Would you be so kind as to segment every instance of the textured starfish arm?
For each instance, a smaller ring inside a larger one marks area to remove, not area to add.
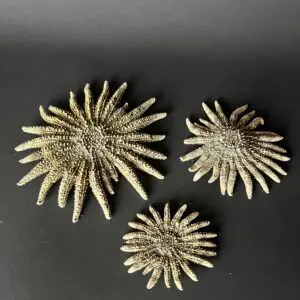
[[[94,111],[95,117],[95,118],[98,124],[99,119],[101,119],[101,115],[107,99],[109,95],[109,85],[107,81],[104,82],[104,83],[102,92],[96,104],[95,109],[95,113]]]
[[[40,162],[28,173],[16,184],[19,186],[21,186],[26,184],[36,178],[49,171],[49,166],[43,161],[41,162]]]
[[[198,281],[198,279],[196,275],[191,269],[188,264],[188,263],[184,262],[186,261],[181,260],[180,262],[180,266],[181,268],[190,279],[196,282]]]
[[[284,138],[276,133],[267,131],[251,131],[251,135],[249,132],[249,136],[256,140],[266,142],[277,142],[282,140]]]
[[[116,182],[118,182],[118,173],[112,162],[109,161],[107,157],[103,156],[101,158],[101,162],[103,165],[105,169],[109,174],[112,179]]]
[[[194,137],[188,138],[184,140],[184,144],[199,145],[207,143],[208,139],[209,138],[198,136]]]
[[[170,260],[170,265],[173,278],[174,282],[176,286],[179,290],[183,290],[183,289],[180,278],[180,271],[178,266],[176,262],[172,260]]]
[[[128,103],[126,103],[121,107],[119,108],[114,111],[109,119],[108,121],[107,119],[107,124],[111,127],[112,125],[112,128],[117,121],[124,115],[125,115],[126,111],[126,110],[128,107]]]
[[[246,114],[242,117],[240,119],[237,123],[237,127],[239,127],[243,128],[247,122],[249,122],[254,116],[256,112],[254,110]]]
[[[102,117],[101,115],[102,120],[105,120],[110,117],[113,111],[114,111],[120,100],[124,94],[127,88],[127,84],[125,81],[117,90],[110,99],[105,106],[103,112]]]
[[[194,183],[196,181],[197,181],[206,174],[213,168],[214,163],[214,159],[208,159],[204,164],[200,166],[198,170],[195,174],[193,178]]]
[[[28,150],[29,149],[40,148],[44,147],[53,143],[62,142],[62,141],[67,142],[71,142],[71,137],[65,136],[61,136],[55,135],[57,136],[46,136],[38,137],[23,143],[16,147],[15,150],[19,152],[20,151]]]
[[[211,135],[212,131],[208,127],[204,126],[201,125],[195,122],[193,124],[196,128],[201,129],[201,135],[207,136]],[[213,127],[215,126],[210,123]],[[208,122],[207,120],[206,122]]]
[[[203,124],[209,129],[213,130],[217,130],[215,129],[218,128],[217,126],[210,122],[204,119],[200,118],[199,117],[199,121]]]
[[[147,289],[150,289],[154,287],[158,281],[162,274],[163,268],[163,266],[161,265],[157,266],[159,267],[154,268],[153,272],[149,280],[147,285]]]
[[[164,209],[164,215],[163,222],[165,227],[169,226],[170,222],[171,222],[171,218],[170,207],[169,203],[166,203]]]
[[[168,261],[168,260],[167,258],[164,264],[164,279],[165,285],[167,288],[171,288],[171,272],[170,265]]]
[[[149,239],[147,240],[146,240],[142,238],[141,239],[139,238],[132,238],[134,239],[130,239],[124,240],[125,244],[130,245],[136,245],[143,244],[145,246],[149,246],[149,249],[151,248],[150,246],[152,246],[153,242],[153,241]]]
[[[204,155],[200,156],[192,166],[188,168],[189,172],[194,172],[196,171],[204,164],[208,157],[206,154],[202,154]]]
[[[252,130],[256,129],[259,125],[264,125],[264,119],[260,117],[257,117],[253,119],[246,127],[247,129]]]
[[[167,115],[167,113],[158,113],[148,116],[144,117],[134,120],[131,122],[118,129],[120,132],[127,133],[136,131],[144,128],[159,120],[164,119]]]
[[[248,106],[249,105],[244,105],[240,107],[233,111],[231,115],[230,116],[230,123],[233,124],[237,121],[239,116],[244,112],[247,110]]]
[[[89,123],[93,123],[93,114],[94,114],[93,110],[94,106],[93,101],[93,97],[92,93],[90,89],[90,84],[86,84],[84,90],[85,99],[84,100],[84,108],[86,119]]]
[[[172,225],[179,224],[179,222],[183,215],[187,207],[187,205],[185,204],[181,206],[177,211],[172,219],[171,224]]]
[[[146,199],[147,201],[148,197],[141,183],[133,169],[126,161],[121,158],[117,156],[114,155],[110,157],[114,162],[116,166],[120,172],[128,181],[140,195],[145,201]]]
[[[280,183],[280,178],[268,167],[265,164],[254,157],[253,157],[248,153],[246,151],[245,155],[247,158],[249,160],[260,170],[276,182],[279,183]]]
[[[233,192],[237,176],[237,172],[235,164],[231,160],[230,164],[230,168],[228,177],[227,188],[227,192],[229,196],[233,196]]]
[[[153,217],[158,227],[161,228],[163,224],[163,221],[160,215],[156,209],[150,205],[149,208],[149,210]]]
[[[52,106],[49,106],[48,110],[65,121],[66,121],[75,126],[76,127],[80,127],[77,125],[79,125],[77,120],[72,114],[67,111],[51,105]]]
[[[215,238],[217,235],[214,233],[198,232],[194,233],[191,233],[187,235],[181,237],[181,240],[184,241],[193,241],[201,239],[208,239]]]
[[[62,174],[61,174],[56,171],[50,171],[46,176],[40,188],[40,190],[38,198],[37,205],[41,205],[44,204],[48,192],[55,182],[59,180],[62,176]]]
[[[219,101],[214,101],[216,111],[218,116],[222,123],[222,124],[226,125],[228,124],[228,120],[221,107],[219,103],[217,102]]]
[[[69,105],[71,110],[80,123],[84,125],[87,125],[87,122],[85,118],[84,113],[80,106],[78,105],[75,94],[72,92],[70,92]]]
[[[204,136],[204,137],[208,136],[210,132],[209,131],[208,129],[199,125],[193,124],[187,117],[186,122],[186,124],[190,132],[197,136]]]
[[[230,169],[229,164],[225,161],[223,161],[220,172],[220,186],[221,194],[224,195],[225,195],[227,189],[229,174]]]
[[[96,165],[96,168],[99,170],[95,170],[97,177],[102,179],[104,186],[108,192],[112,195],[114,194],[114,191],[110,174],[108,170],[106,168],[103,162],[100,157],[97,157],[97,155],[93,154],[95,162],[94,169]]]
[[[198,213],[195,215],[190,215],[189,219],[183,219],[180,224],[181,225],[179,226],[184,228],[184,234],[186,234],[199,230],[199,229],[207,227],[210,223],[211,222],[207,221],[198,222],[188,226],[187,225],[195,219],[199,214]],[[184,223],[182,222],[185,221]]]
[[[264,156],[257,153],[254,153],[251,155],[263,163],[277,171],[279,173],[283,175],[287,175],[287,173],[276,163],[270,159]]]
[[[266,149],[260,148],[262,149],[257,149],[257,153],[258,152],[263,155],[266,156],[270,157],[277,160],[284,161],[289,161],[290,159],[290,158],[286,156],[273,151],[268,149]]]
[[[129,151],[124,151],[124,149],[121,153],[122,156],[133,163],[136,167],[145,172],[159,179],[164,179],[164,176],[157,170],[151,165],[141,158],[133,153]]]
[[[219,178],[221,170],[221,163],[222,163],[220,159],[217,159],[215,165],[214,165],[212,174],[209,180],[208,179],[208,183],[212,183],[216,181]]]
[[[150,143],[159,141],[164,140],[166,136],[164,135],[156,135],[141,133],[131,133],[131,134],[124,136],[124,138],[126,141],[137,142]]]
[[[207,250],[202,248],[194,249],[196,248],[191,248],[186,250],[190,252],[190,254],[193,254],[199,256],[212,257],[217,255],[215,251]]]
[[[128,269],[128,273],[130,273],[130,274],[138,271],[143,269],[143,268],[147,266],[148,263],[144,261],[141,261],[141,262],[134,264]]]
[[[141,274],[145,275],[151,272],[154,268],[155,267],[151,264],[148,264],[143,271],[143,273]]]
[[[248,171],[242,166],[240,162],[236,162],[237,169],[243,181],[245,186],[246,192],[248,199],[250,199],[252,198],[253,190],[253,185],[252,180]]]
[[[96,173],[93,169],[89,173],[89,175],[90,185],[95,196],[103,211],[104,215],[107,220],[111,219],[111,215],[110,208],[108,202],[106,198],[105,192],[102,186],[101,181],[97,178]]]
[[[113,195],[114,194],[114,190],[113,187],[112,182],[105,169],[101,164],[100,166],[100,171],[99,171],[97,176],[102,179],[103,183],[104,186],[109,193],[109,194]]]
[[[106,219],[111,219],[111,213],[109,205],[106,197],[105,192],[103,188],[100,180],[95,171],[96,170],[90,170],[89,173],[89,180],[92,191],[101,207],[103,211],[104,215]]]
[[[19,160],[19,162],[23,164],[31,162],[42,159],[43,157],[43,155],[41,151],[37,151],[35,152],[34,152],[30,154],[23,158],[24,159]]]
[[[196,240],[194,241],[184,242],[185,245],[189,247],[193,247],[197,249],[200,247],[215,248],[216,248],[216,244],[209,241],[203,240]]]
[[[219,127],[223,126],[222,125],[222,123],[220,119],[204,102],[203,101],[202,106],[206,114],[212,123]]]
[[[140,252],[133,255],[132,257],[139,254],[140,256],[137,260],[136,258],[134,263],[133,263],[128,271],[128,273],[132,273],[140,270],[144,268],[146,269],[143,272],[144,275],[149,273],[155,268],[155,264],[153,262],[155,259],[155,253],[154,255],[151,251],[147,251],[145,252]]]
[[[287,153],[287,151],[283,148],[275,144],[266,142],[257,142],[257,144],[259,147],[268,149],[276,151],[280,153]]]
[[[60,183],[58,195],[58,203],[59,207],[63,208],[66,206],[69,193],[71,189],[74,184],[74,179],[72,174],[66,172],[63,176],[61,181]]]
[[[197,218],[199,216],[199,212],[195,211],[193,212],[186,217],[181,220],[179,226],[181,227],[179,228],[184,228]]]
[[[163,154],[159,152],[148,148],[144,146],[137,143],[127,142],[119,142],[119,146],[130,150],[135,152],[138,154],[154,159],[161,160],[165,160],[167,157]]]
[[[144,223],[153,228],[157,228],[155,229],[159,230],[157,225],[152,219],[145,215],[140,213],[138,213],[137,216],[138,218],[144,222]]]
[[[253,176],[259,183],[264,191],[267,193],[269,193],[269,189],[265,180],[261,173],[258,170],[250,161],[245,158],[242,158],[242,161],[244,165],[250,172]]]
[[[155,102],[156,101],[155,98],[151,98],[142,104],[125,115],[116,122],[113,127],[115,128],[119,128],[124,125],[142,116]]]
[[[83,207],[84,201],[84,199],[88,185],[87,171],[87,167],[85,162],[83,162],[79,168],[75,184],[74,201],[74,207],[72,221],[74,223],[78,222]]]
[[[136,253],[129,257],[124,263],[125,266],[129,266],[133,264],[138,263],[144,260],[145,257],[147,256],[145,252],[140,252]]]
[[[59,134],[57,135],[69,134],[73,134],[67,129],[58,127],[46,126],[32,126],[28,127],[24,126],[22,128],[23,132],[31,134],[40,135],[54,135]]]
[[[195,255],[190,254],[180,251],[181,255],[187,260],[192,262],[209,268],[213,268],[213,264],[208,261],[209,260],[203,259]]]
[[[43,120],[47,123],[54,126],[59,126],[70,129],[75,131],[77,128],[73,125],[69,124],[69,123],[58,118],[54,116],[48,115],[42,106],[39,107],[40,114]]]
[[[154,230],[150,227],[139,223],[133,222],[129,222],[128,225],[132,228],[142,231],[148,234],[152,234],[156,232],[156,230]]]
[[[130,252],[134,253],[136,252],[145,251],[149,249],[149,246],[147,245],[125,245],[121,247],[121,250],[124,252]]]

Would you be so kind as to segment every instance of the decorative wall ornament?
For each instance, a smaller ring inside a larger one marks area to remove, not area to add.
[[[190,262],[210,268],[214,266],[205,258],[217,255],[214,249],[217,246],[209,240],[218,236],[214,233],[204,232],[198,230],[209,225],[209,221],[193,222],[198,216],[199,212],[194,212],[183,218],[182,217],[188,205],[181,206],[174,216],[171,218],[169,203],[164,206],[164,213],[163,217],[151,206],[148,208],[154,218],[138,213],[137,216],[142,222],[128,222],[129,226],[137,230],[122,236],[126,243],[121,247],[121,251],[135,253],[124,262],[124,266],[130,266],[127,273],[132,273],[143,269],[143,275],[153,272],[147,284],[148,289],[152,289],[163,274],[166,287],[170,289],[172,277],[177,288],[182,291],[181,276],[181,270],[194,281],[198,281],[196,275],[192,270],[190,266]]]
[[[74,203],[73,222],[77,222],[81,214],[88,186],[90,186],[104,213],[106,219],[111,219],[111,212],[106,196],[106,191],[114,195],[112,180],[118,182],[118,171],[122,174],[136,190],[143,199],[147,199],[147,195],[133,168],[137,168],[159,179],[164,179],[163,175],[141,157],[163,160],[166,156],[143,145],[145,143],[157,142],[164,139],[165,135],[152,135],[138,131],[157,121],[166,117],[166,113],[159,113],[143,117],[142,116],[155,102],[154,98],[150,99],[131,111],[126,113],[127,103],[120,107],[119,103],[127,87],[126,83],[122,84],[113,95],[109,96],[109,83],[105,81],[102,92],[95,104],[89,83],[84,87],[85,100],[83,109],[79,106],[74,93],[70,92],[70,112],[51,105],[48,110],[53,114],[48,114],[41,105],[39,113],[48,126],[21,127],[24,132],[41,136],[17,146],[15,150],[20,151],[37,148],[37,150],[19,161],[25,163],[39,160],[35,167],[17,183],[21,186],[41,175],[47,173],[40,189],[37,204],[42,205],[50,188],[56,181],[60,180],[58,196],[58,205],[65,208],[70,190],[74,186]]]
[[[290,158],[282,154],[288,152],[274,143],[284,138],[273,132],[265,131],[256,131],[257,126],[264,124],[264,120],[260,117],[254,117],[255,110],[241,116],[247,109],[247,105],[242,106],[233,111],[228,120],[223,112],[221,107],[216,100],[215,105],[216,112],[214,112],[204,103],[202,104],[209,121],[200,118],[201,125],[193,123],[187,118],[186,122],[188,130],[196,136],[184,140],[184,144],[201,145],[197,149],[181,157],[181,161],[187,161],[197,158],[197,160],[189,169],[190,172],[196,172],[193,179],[195,182],[212,169],[212,175],[208,182],[211,183],[219,179],[221,192],[223,196],[227,192],[229,196],[232,196],[237,174],[239,174],[245,185],[247,196],[251,200],[253,192],[252,176],[257,180],[265,192],[269,194],[269,189],[262,173],[266,175],[276,182],[280,183],[280,179],[277,175],[276,172],[282,175],[288,175],[274,160],[284,161],[288,161]]]

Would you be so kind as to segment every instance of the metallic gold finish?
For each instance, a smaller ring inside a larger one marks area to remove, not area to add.
[[[201,125],[192,122],[188,119],[185,120],[189,131],[196,136],[184,140],[184,144],[201,145],[197,149],[181,157],[181,161],[187,161],[197,158],[197,160],[189,169],[190,172],[196,172],[194,176],[194,182],[198,180],[212,169],[212,175],[208,182],[211,183],[219,179],[220,183],[221,194],[232,196],[237,175],[239,174],[245,185],[246,192],[248,199],[252,198],[253,190],[252,177],[257,180],[265,192],[269,194],[269,188],[262,174],[263,173],[279,184],[280,180],[275,171],[283,176],[288,174],[276,163],[272,160],[286,161],[290,158],[282,154],[288,152],[274,143],[284,138],[273,132],[254,130],[260,125],[264,125],[264,120],[260,117],[254,117],[255,110],[241,116],[247,109],[247,105],[237,108],[228,119],[223,112],[221,107],[217,101],[215,101],[215,108],[216,112],[214,112],[204,103],[202,104],[209,121],[200,118]]]
[[[143,214],[137,214],[137,217],[143,222],[128,222],[130,227],[137,230],[122,236],[126,243],[121,247],[121,251],[135,253],[124,262],[124,266],[130,266],[127,273],[132,273],[144,269],[142,274],[152,273],[147,285],[148,290],[153,288],[163,274],[166,287],[170,289],[172,277],[176,286],[179,290],[183,290],[181,280],[181,275],[182,271],[194,281],[198,281],[197,277],[190,267],[190,262],[204,266],[209,268],[213,267],[212,263],[202,257],[208,257],[215,256],[216,252],[212,250],[217,246],[208,239],[215,238],[218,234],[198,231],[211,223],[207,221],[192,223],[198,216],[199,212],[194,212],[183,218],[182,217],[188,205],[181,206],[171,219],[170,207],[168,202],[164,208],[164,213],[163,217],[151,206],[148,208],[153,218],[147,216]]]
[[[127,103],[119,108],[119,103],[127,87],[127,83],[123,83],[113,95],[109,96],[109,83],[105,81],[102,92],[95,104],[89,83],[84,87],[85,100],[83,109],[79,106],[74,93],[70,92],[70,111],[53,106],[49,106],[50,115],[40,106],[40,113],[47,126],[22,127],[23,132],[40,136],[15,147],[16,152],[36,148],[39,149],[19,161],[25,163],[40,160],[34,168],[17,183],[21,186],[41,175],[46,174],[40,190],[37,205],[43,205],[48,191],[55,182],[60,181],[58,196],[58,205],[65,208],[70,190],[74,185],[74,203],[73,222],[77,222],[81,214],[86,194],[87,188],[90,187],[101,207],[107,220],[111,218],[111,211],[107,200],[106,193],[114,194],[112,180],[118,182],[118,171],[122,174],[146,201],[147,195],[134,170],[137,168],[159,179],[164,179],[163,175],[142,158],[143,156],[148,158],[164,160],[166,156],[143,145],[144,144],[163,140],[165,135],[154,135],[138,132],[140,130],[157,121],[166,117],[166,113],[159,113],[143,117],[142,116],[156,100],[152,98],[131,111],[126,113]]]

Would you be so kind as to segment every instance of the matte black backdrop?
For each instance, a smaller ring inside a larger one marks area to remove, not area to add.
[[[299,183],[299,100],[300,1],[256,0],[163,1],[157,0],[63,1],[5,0],[0,2],[0,35],[1,146],[0,259],[0,300],[159,299],[244,299],[300,299],[299,278],[300,273],[299,242],[300,210]],[[151,112],[168,111],[168,118],[152,126],[149,131],[167,133],[167,138],[159,148],[168,154],[168,160],[157,165],[168,176],[162,182],[141,174],[150,198],[148,202],[142,201],[125,180],[121,180],[115,196],[109,198],[115,214],[110,222],[104,219],[96,201],[89,199],[82,220],[76,225],[71,223],[72,199],[66,209],[59,209],[56,204],[57,188],[53,190],[43,208],[35,205],[41,180],[36,180],[24,188],[17,188],[16,183],[30,168],[17,163],[22,156],[14,152],[14,147],[29,137],[21,132],[21,125],[40,124],[38,105],[54,104],[66,106],[69,90],[80,92],[86,82],[91,82],[97,94],[106,78],[115,89],[123,81],[128,81],[129,87],[125,98],[132,108],[154,95],[158,100]],[[219,96],[223,98],[222,102],[228,113],[237,106],[247,103],[266,119],[268,129],[276,131],[286,137],[283,143],[289,150],[293,160],[285,166],[290,174],[279,184],[271,184],[271,194],[264,194],[259,186],[255,184],[255,195],[252,201],[246,200],[243,186],[239,181],[234,198],[221,197],[217,183],[209,185],[206,178],[197,183],[192,183],[192,176],[178,158],[189,150],[182,142],[188,134],[184,118],[202,116],[201,102]],[[151,203],[161,209],[163,202],[171,200],[174,210],[181,203],[190,203],[189,209],[199,209],[203,219],[211,219],[215,230],[219,232],[219,255],[214,260],[215,268],[211,270],[196,267],[199,283],[184,279],[184,292],[165,289],[161,281],[151,292],[145,289],[147,279],[140,274],[128,275],[123,265],[126,255],[120,252],[121,236],[128,231],[127,222]]]

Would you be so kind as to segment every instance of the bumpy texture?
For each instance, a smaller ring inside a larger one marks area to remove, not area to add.
[[[137,214],[137,217],[143,222],[129,222],[129,226],[137,230],[122,236],[126,243],[121,247],[121,251],[135,253],[123,263],[129,267],[128,272],[132,273],[143,269],[143,275],[153,272],[147,284],[148,289],[153,288],[163,273],[166,288],[170,288],[172,278],[177,288],[182,291],[181,276],[181,270],[189,276],[194,281],[198,281],[197,277],[190,267],[190,262],[204,266],[209,268],[213,267],[212,263],[202,257],[209,257],[217,255],[213,249],[217,246],[208,240],[216,237],[216,233],[201,232],[198,230],[209,225],[208,221],[197,222],[193,223],[199,214],[198,212],[194,212],[182,219],[182,217],[188,205],[183,205],[175,214],[171,219],[169,203],[166,203],[163,218],[151,205],[149,209],[154,219],[143,214]]]
[[[189,131],[196,136],[185,140],[184,144],[201,145],[200,147],[182,157],[181,160],[186,161],[197,158],[197,160],[189,169],[190,172],[196,172],[193,179],[195,182],[212,169],[212,175],[208,182],[211,183],[215,181],[219,178],[220,182],[220,187],[222,195],[227,194],[232,197],[237,174],[239,174],[245,185],[246,192],[249,199],[252,199],[253,189],[252,176],[257,180],[265,192],[269,194],[269,189],[262,173],[266,175],[276,182],[281,182],[275,171],[282,175],[288,175],[274,160],[285,161],[289,160],[288,156],[283,155],[287,151],[274,143],[284,138],[275,133],[267,131],[260,131],[254,130],[260,125],[264,125],[264,120],[260,117],[254,117],[255,110],[241,116],[247,109],[247,104],[234,110],[228,120],[217,101],[215,101],[215,106],[216,112],[214,112],[203,102],[203,108],[210,121],[199,119],[204,126],[194,123],[187,119],[186,122]]]
[[[127,87],[125,82],[110,98],[109,93],[109,85],[105,81],[102,93],[94,105],[89,83],[84,88],[85,98],[83,109],[79,106],[74,94],[70,92],[70,112],[51,105],[49,109],[52,115],[47,114],[44,109],[40,106],[40,115],[49,126],[21,127],[24,132],[41,136],[17,146],[15,151],[21,151],[36,148],[40,148],[19,161],[25,163],[39,160],[36,166],[17,183],[23,185],[43,174],[47,173],[41,187],[37,204],[42,205],[51,186],[56,182],[61,179],[58,196],[58,205],[65,208],[70,190],[74,186],[74,202],[73,223],[78,221],[82,210],[88,185],[90,186],[107,219],[111,219],[111,211],[107,200],[106,193],[114,194],[112,180],[118,182],[118,171],[122,174],[143,198],[147,200],[147,195],[133,168],[137,168],[159,179],[164,179],[163,175],[141,157],[164,160],[166,156],[143,145],[145,143],[160,141],[164,139],[165,135],[149,135],[138,131],[157,121],[166,117],[166,113],[160,113],[141,117],[156,100],[152,98],[130,112],[126,112],[127,104],[119,108],[119,103]]]

